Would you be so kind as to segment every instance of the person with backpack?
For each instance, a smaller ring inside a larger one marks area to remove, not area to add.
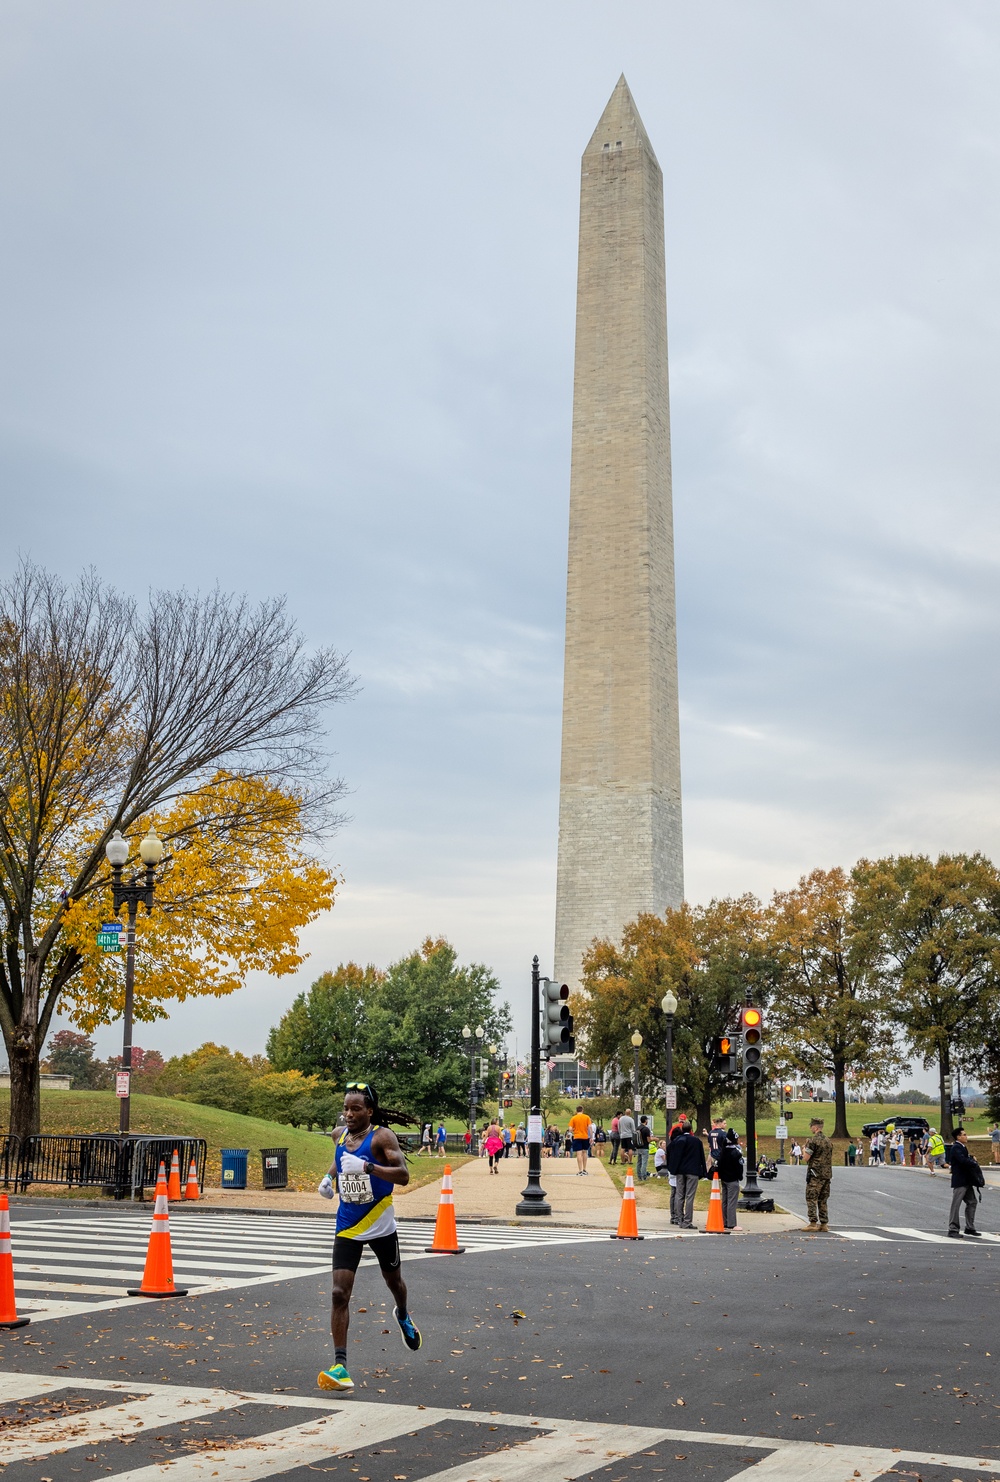
[[[985,1184],[985,1179],[979,1164],[967,1146],[967,1132],[961,1127],[955,1132],[955,1139],[951,1147],[951,1185],[952,1191],[948,1235],[952,1238],[981,1238],[981,1233],[974,1227],[977,1202],[981,1197],[978,1192]],[[960,1213],[963,1202],[965,1206],[965,1226],[964,1237],[960,1227]]]
[[[736,1214],[741,1181],[744,1175],[744,1162],[737,1134],[734,1129],[728,1129],[725,1135],[724,1141],[720,1143],[714,1166],[719,1174],[721,1188],[723,1221],[726,1231],[738,1230]]]
[[[647,1116],[641,1114],[636,1132],[636,1179],[643,1182],[650,1177],[648,1169],[649,1149],[651,1141],[651,1135]]]

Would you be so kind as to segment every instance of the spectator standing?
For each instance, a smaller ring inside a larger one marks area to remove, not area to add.
[[[421,1137],[421,1145],[420,1152],[429,1156],[431,1150],[432,1130],[432,1123],[428,1122],[423,1125]]]
[[[736,1214],[741,1181],[744,1175],[744,1163],[736,1130],[730,1129],[726,1134],[715,1161],[719,1175],[721,1187],[724,1226],[727,1231],[738,1230]]]
[[[647,1115],[641,1115],[636,1132],[636,1178],[640,1181],[644,1181],[649,1178],[648,1163],[651,1136]]]
[[[795,1140],[792,1145],[791,1154],[793,1164],[797,1166],[801,1164],[802,1160],[802,1149],[800,1144]]]
[[[908,1156],[909,1166],[913,1167],[917,1166],[920,1137],[919,1133],[916,1129],[912,1129],[909,1135],[908,1144]]]
[[[447,1131],[443,1122],[438,1125],[436,1137],[437,1145],[437,1156],[443,1159],[446,1155]]]
[[[607,1142],[607,1134],[603,1126],[595,1128],[592,1151],[601,1159],[603,1156],[604,1148]]]
[[[502,1156],[506,1159],[509,1155],[511,1140],[511,1135],[510,1128],[505,1124],[501,1130],[501,1134],[504,1144]]]
[[[463,1139],[465,1146],[466,1153],[469,1154],[472,1148],[472,1133],[470,1129],[466,1129],[463,1135]]]
[[[806,1182],[806,1199],[809,1222],[808,1229],[814,1233],[828,1231],[828,1205],[832,1176],[833,1143],[825,1136],[823,1119],[813,1118],[810,1122],[811,1135],[807,1143],[808,1163]]]
[[[676,1203],[679,1228],[694,1230],[693,1213],[695,1197],[699,1180],[708,1176],[704,1147],[700,1139],[688,1130],[678,1130],[668,1145],[667,1156],[667,1170],[676,1176]]]
[[[852,1138],[847,1149],[848,1165],[852,1167],[856,1166],[857,1152],[857,1148]]]
[[[725,1118],[712,1117],[711,1129],[708,1135],[709,1141],[709,1161],[716,1161],[722,1147],[727,1140],[726,1123]]]
[[[522,1157],[526,1155],[526,1132],[525,1125],[522,1123],[517,1126],[514,1139],[516,1151],[518,1158]]]
[[[611,1151],[609,1161],[609,1165],[618,1163],[620,1143],[620,1116],[616,1114],[612,1119],[610,1126],[610,1135]]]
[[[952,1191],[948,1235],[953,1238],[964,1238],[960,1226],[960,1213],[963,1202],[965,1206],[965,1226],[964,1237],[981,1238],[975,1227],[976,1206],[979,1198],[978,1190],[986,1184],[980,1165],[967,1147],[967,1132],[961,1127],[956,1131],[951,1150],[951,1183]]]
[[[636,1127],[632,1115],[627,1111],[620,1114],[618,1119],[619,1125],[620,1149],[622,1160],[625,1165],[631,1166],[635,1144]]]
[[[587,1162],[593,1125],[591,1119],[582,1106],[578,1105],[575,1113],[568,1124],[572,1150],[575,1154],[577,1163],[577,1176],[587,1176]]]
[[[993,1164],[1000,1164],[1000,1125],[994,1123],[990,1129],[991,1151],[991,1159]]]

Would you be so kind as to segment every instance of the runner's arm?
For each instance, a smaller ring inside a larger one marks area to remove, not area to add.
[[[372,1151],[375,1156],[369,1163],[370,1171],[377,1177],[402,1187],[408,1184],[410,1180],[409,1170],[395,1134],[388,1128],[380,1128],[372,1142]]]

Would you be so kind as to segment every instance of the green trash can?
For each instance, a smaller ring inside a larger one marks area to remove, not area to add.
[[[261,1148],[262,1168],[262,1185],[265,1190],[272,1189],[286,1189],[288,1184],[288,1165],[287,1160],[288,1148]]]
[[[245,1190],[247,1186],[247,1178],[249,1149],[221,1149],[222,1189],[238,1189]]]

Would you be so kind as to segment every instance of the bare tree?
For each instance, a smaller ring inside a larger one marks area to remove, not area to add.
[[[343,656],[330,649],[309,652],[280,598],[258,604],[222,593],[155,592],[145,610],[88,573],[73,588],[28,561],[0,589],[0,892],[4,953],[0,971],[0,1020],[11,1072],[11,1130],[21,1136],[39,1130],[39,1054],[61,993],[81,966],[80,955],[59,938],[70,901],[93,889],[105,866],[104,847],[112,832],[183,796],[208,788],[219,774],[268,778],[295,791],[317,833],[336,826],[343,783],[327,777],[321,749],[324,709],[350,697],[355,684]]]

